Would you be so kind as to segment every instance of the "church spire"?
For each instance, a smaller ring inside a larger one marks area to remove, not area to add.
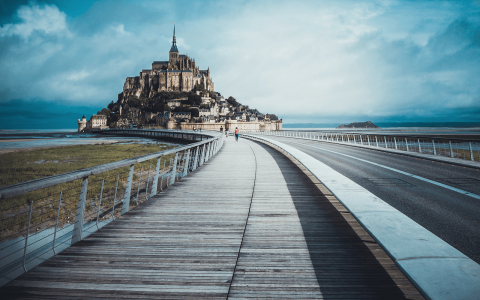
[[[174,22],[173,38],[172,42],[172,46],[170,50],[170,52],[178,52],[178,49],[176,45],[175,27],[175,23]]]

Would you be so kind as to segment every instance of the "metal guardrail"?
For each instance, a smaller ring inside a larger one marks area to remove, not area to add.
[[[480,162],[480,142],[476,141],[467,141],[459,139],[429,138],[406,137],[390,136],[375,134],[343,133],[337,133],[306,131],[244,131],[245,134],[257,134],[271,136],[275,136],[305,138],[315,140],[321,140],[339,142],[355,145],[361,145],[387,149],[393,149],[402,151],[419,153],[460,159]]]
[[[441,300],[454,299],[479,299],[480,291],[480,265],[470,259],[462,253],[370,192],[316,159],[293,147],[275,140],[255,135],[242,135],[242,136],[265,143],[289,155],[298,161],[325,185],[328,190],[344,205],[360,224],[369,232],[388,254],[395,263],[427,299],[437,299]]]
[[[130,210],[130,205],[138,205],[147,200],[200,166],[218,152],[222,146],[224,135],[217,132],[172,131],[164,130],[134,130],[104,130],[102,134],[131,135],[158,138],[170,138],[181,139],[194,142],[184,146],[66,173],[20,183],[0,188],[0,203],[2,210],[0,245],[0,287],[25,272],[91,234]]]

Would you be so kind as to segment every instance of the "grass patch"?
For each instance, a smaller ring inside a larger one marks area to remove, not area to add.
[[[142,155],[167,150],[177,146],[162,144],[102,144],[98,145],[79,145],[49,148],[17,153],[8,153],[0,156],[0,186],[6,186],[18,183],[104,164]],[[60,211],[60,224],[72,221],[76,212],[81,185],[80,179],[9,198],[0,201],[0,209],[2,216],[0,230],[2,238],[14,235],[25,228],[28,221],[28,202],[33,200],[32,226],[42,227],[56,218],[59,192],[63,191],[62,202],[62,207]],[[102,207],[112,205],[117,176],[120,175],[117,197],[117,204],[121,196],[121,190],[125,188],[129,170],[128,166],[89,177],[85,218],[95,213],[96,209],[94,205],[99,198],[102,179],[105,179],[102,203]],[[138,180],[138,173],[142,166],[144,170],[143,177],[144,179],[151,163],[154,171],[156,159],[135,164],[135,171],[134,180]],[[168,164],[174,154],[162,157],[161,165]]]

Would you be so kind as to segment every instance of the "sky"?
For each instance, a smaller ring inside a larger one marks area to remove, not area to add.
[[[216,91],[264,113],[275,113],[286,123],[346,123],[358,121],[389,122],[464,122],[480,121],[480,1],[347,1],[234,1],[88,1],[0,1],[0,128],[75,128],[82,115],[89,116],[117,99],[126,77],[137,76],[142,69],[150,69],[152,61],[168,59],[174,21],[179,52],[194,58],[200,69],[210,68]]]

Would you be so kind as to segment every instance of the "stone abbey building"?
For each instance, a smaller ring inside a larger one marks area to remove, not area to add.
[[[214,91],[214,85],[210,75],[210,70],[201,70],[196,65],[195,60],[185,55],[180,55],[176,44],[175,27],[174,28],[172,45],[169,54],[169,61],[153,61],[151,69],[141,71],[139,76],[133,77],[127,77],[123,89],[123,93],[119,94],[119,98],[124,97],[118,100],[126,100],[129,96],[146,97],[150,97],[158,92],[165,91],[183,91],[187,92],[192,90],[196,84],[200,84],[207,90]]]

